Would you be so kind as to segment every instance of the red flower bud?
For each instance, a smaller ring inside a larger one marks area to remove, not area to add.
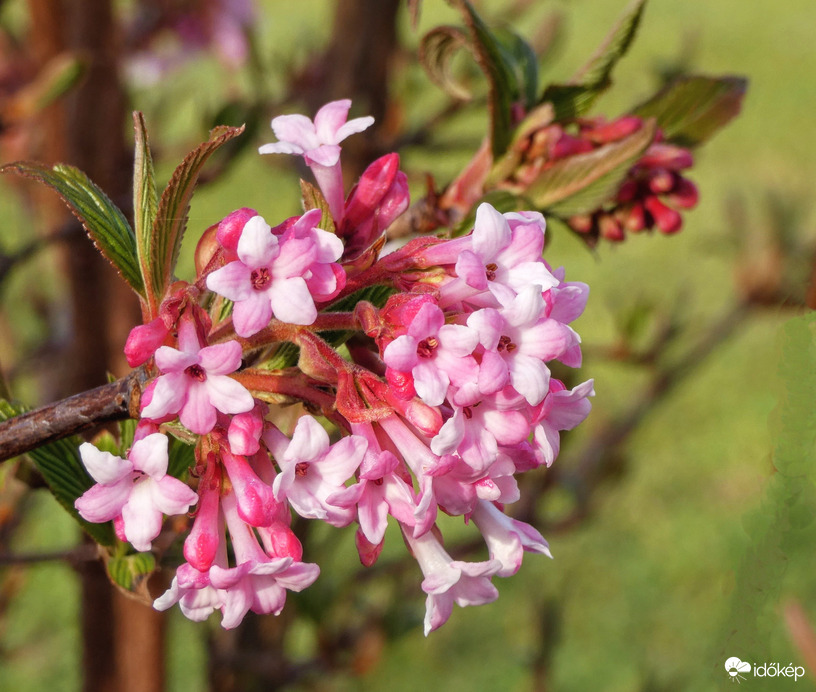
[[[643,121],[639,118],[635,116],[624,116],[607,124],[586,130],[582,133],[584,137],[597,144],[604,144],[620,140],[640,129]]]
[[[663,168],[657,168],[650,172],[648,184],[651,191],[656,194],[662,194],[670,192],[675,187],[676,181],[676,175],[670,171]]]
[[[667,234],[675,233],[681,229],[682,225],[682,216],[676,211],[663,204],[657,197],[649,196],[644,201],[644,205],[646,209],[653,218],[660,231]]]
[[[590,141],[573,136],[565,133],[553,145],[551,149],[549,159],[554,160],[592,151],[594,147]]]
[[[674,190],[667,196],[667,200],[673,205],[684,209],[693,208],[697,204],[699,196],[697,188],[690,180],[682,177],[678,177],[678,181]]]
[[[661,167],[676,171],[688,168],[693,165],[693,157],[690,151],[674,145],[659,143],[661,144],[652,144],[641,159],[637,162],[639,166],[650,168]]]

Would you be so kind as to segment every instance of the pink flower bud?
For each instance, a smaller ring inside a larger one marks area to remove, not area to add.
[[[221,475],[220,466],[216,463],[214,455],[210,455],[207,466],[207,470],[198,487],[199,503],[192,529],[184,543],[183,553],[186,560],[199,571],[207,571],[214,561],[221,538],[221,532],[219,528],[219,512],[221,481]]]
[[[682,226],[682,216],[676,211],[663,204],[657,197],[649,196],[644,201],[644,205],[646,209],[652,216],[660,231],[666,234],[674,233],[680,230]]]
[[[565,133],[558,141],[554,143],[550,152],[550,159],[555,160],[588,152],[593,150],[593,146],[591,142]]]
[[[691,167],[693,164],[693,157],[690,151],[674,145],[659,143],[661,144],[652,144],[648,149],[645,154],[637,163],[640,166],[648,168],[662,167],[677,171]]]
[[[362,531],[359,528],[355,534],[355,542],[361,562],[365,567],[370,567],[376,563],[382,551],[384,544],[384,540],[376,545],[373,544],[366,539]]]
[[[124,352],[129,365],[134,368],[146,362],[163,343],[169,334],[169,329],[161,318],[157,318],[147,324],[134,327],[129,334],[125,345]]]
[[[604,144],[620,140],[640,129],[643,121],[639,118],[635,116],[625,116],[609,123],[587,130],[582,133],[584,137],[597,144]]]
[[[259,443],[260,437],[263,431],[264,423],[263,410],[266,406],[257,402],[255,407],[248,412],[235,414],[229,424],[228,437],[230,448],[233,453],[244,456],[250,456],[256,453],[260,448]]]
[[[303,552],[302,545],[292,530],[284,522],[274,521],[267,527],[258,528],[258,532],[267,553],[272,557],[292,557],[296,563],[301,561]]]
[[[358,251],[366,248],[387,229],[390,224],[407,209],[409,201],[407,178],[399,169],[399,156],[395,153],[390,153],[378,159],[368,166],[346,202],[345,213],[338,235],[346,240],[346,254],[353,256]]]
[[[225,258],[228,262],[237,258],[237,245],[246,222],[258,215],[257,211],[244,207],[232,212],[221,221],[218,225],[216,235],[218,242],[225,250]]]
[[[266,526],[271,523],[276,503],[271,487],[262,482],[244,457],[234,455],[222,447],[221,452],[221,458],[235,493],[238,514],[243,521],[252,526]]]

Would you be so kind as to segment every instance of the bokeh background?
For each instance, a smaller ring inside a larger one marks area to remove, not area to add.
[[[88,668],[157,671],[169,690],[475,690],[629,691],[720,690],[731,684],[722,664],[733,655],[752,663],[776,662],[807,667],[804,680],[746,680],[747,689],[814,689],[816,680],[815,472],[803,463],[793,476],[775,472],[774,451],[781,445],[774,414],[787,385],[780,375],[786,323],[805,313],[816,242],[812,181],[816,179],[816,140],[810,127],[816,109],[816,6],[810,0],[650,0],[637,40],[614,74],[614,87],[597,103],[593,112],[616,116],[652,94],[668,74],[744,75],[751,81],[742,114],[696,153],[691,176],[702,193],[680,234],[636,236],[590,250],[567,229],[552,223],[546,259],[592,287],[586,314],[574,325],[586,346],[581,378],[595,377],[594,409],[588,421],[570,434],[553,469],[531,484],[539,527],[549,540],[555,560],[530,555],[512,579],[497,580],[501,596],[495,604],[456,610],[446,626],[424,639],[419,569],[407,561],[397,532],[389,533],[381,567],[362,577],[350,530],[312,528],[307,540],[306,558],[321,563],[322,577],[309,591],[291,597],[279,619],[251,617],[239,632],[222,634],[215,617],[202,626],[187,622],[177,611],[148,620],[109,594],[121,661],[99,642],[88,654],[88,616],[105,587],[89,580],[89,548],[80,544],[79,530],[21,461],[0,466],[0,690],[95,689],[87,682]],[[355,168],[396,145],[414,193],[422,195],[429,172],[442,185],[459,170],[477,148],[486,127],[486,110],[479,105],[450,109],[448,98],[427,79],[415,59],[422,33],[443,22],[459,24],[456,13],[439,1],[425,0],[416,29],[405,6],[394,2],[396,42],[385,27],[375,32],[343,27],[336,14],[341,4],[326,1],[255,2],[251,44],[243,44],[220,13],[243,3],[114,2],[110,36],[106,26],[48,26],[48,11],[74,14],[105,3],[0,2],[0,158],[65,159],[126,200],[131,109],[144,110],[161,179],[217,122],[249,124],[245,147],[214,165],[210,178],[196,194],[181,269],[182,279],[191,277],[195,236],[237,207],[252,206],[272,222],[299,211],[298,169],[288,157],[258,157],[255,147],[273,139],[267,120],[283,112],[311,112],[347,85],[355,90],[355,115],[375,112],[382,124],[349,154],[349,181]],[[0,180],[0,364],[11,393],[31,406],[74,391],[82,370],[90,378],[122,370],[115,353],[136,318],[125,296],[73,249],[76,243],[51,196],[18,181]],[[541,82],[562,81],[583,63],[624,8],[622,0],[475,3],[488,23],[504,22],[545,49]],[[119,69],[112,77],[88,71],[84,79],[43,107],[21,98],[60,39],[80,58],[109,52]],[[71,342],[83,309],[97,329],[83,347]],[[150,26],[151,7],[198,20],[176,21],[171,27]],[[362,60],[353,71],[367,76],[344,84],[331,62]],[[443,530],[464,545],[474,536],[453,520]],[[103,46],[87,48],[75,44],[84,33]],[[100,93],[87,92],[89,73],[101,80]],[[478,94],[479,75],[461,61]],[[379,57],[387,55],[390,72],[383,77]]]

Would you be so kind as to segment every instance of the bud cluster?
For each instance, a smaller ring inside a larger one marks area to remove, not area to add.
[[[592,380],[570,389],[551,375],[549,364],[581,365],[580,337],[569,325],[584,309],[589,287],[566,279],[542,259],[546,222],[535,212],[501,214],[487,203],[478,207],[472,232],[456,239],[418,238],[392,254],[378,257],[386,228],[408,207],[408,190],[395,153],[373,162],[346,198],[342,184],[339,141],[371,124],[367,117],[346,122],[350,101],[324,105],[313,122],[302,116],[282,116],[272,121],[279,142],[261,147],[261,153],[299,153],[313,170],[326,204],[273,227],[252,209],[239,209],[203,235],[196,257],[198,275],[194,284],[176,283],[164,298],[155,318],[133,330],[126,346],[128,360],[155,375],[143,394],[135,440],[125,459],[83,444],[82,460],[97,483],[76,501],[77,510],[90,522],[113,521],[119,539],[148,551],[162,530],[162,516],[195,511],[183,548],[184,559],[168,591],[153,604],[160,611],[178,603],[185,616],[200,621],[219,609],[224,628],[236,627],[248,611],[279,614],[288,591],[305,589],[319,576],[319,566],[303,561],[303,547],[291,527],[292,513],[339,527],[357,523],[356,543],[362,564],[372,565],[381,553],[390,515],[423,573],[422,589],[427,593],[425,634],[445,623],[454,605],[478,605],[498,598],[492,578],[518,572],[525,551],[549,555],[549,545],[536,529],[505,514],[504,506],[519,499],[518,474],[552,464],[560,448],[560,432],[575,427],[589,414]],[[436,520],[441,512],[472,522],[484,538],[488,559],[478,562],[456,561],[446,552]],[[189,485],[168,474],[168,431],[195,440],[195,466],[189,471]],[[266,401],[302,401],[325,421],[303,414],[289,437],[274,424]],[[299,347],[298,365],[276,369],[263,363],[286,341]],[[359,335],[341,354],[332,338],[355,332]],[[391,297],[376,302],[372,296],[385,286]]]

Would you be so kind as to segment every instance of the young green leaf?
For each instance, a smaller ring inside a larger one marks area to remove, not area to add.
[[[183,236],[187,222],[191,200],[201,169],[212,154],[220,147],[243,132],[243,127],[222,127],[213,128],[207,142],[202,143],[188,155],[176,169],[160,199],[150,241],[151,263],[151,273],[159,278],[155,287],[157,295],[161,296],[169,284],[177,262]]]
[[[667,140],[684,147],[693,147],[703,143],[739,113],[747,87],[747,79],[731,76],[724,77],[684,76],[673,81],[650,99],[633,110],[633,114],[642,117],[654,117]]]
[[[557,161],[551,166],[543,170],[534,183],[527,188],[526,193],[537,208],[545,209],[564,216],[592,212],[614,196],[629,169],[653,141],[656,127],[654,120],[649,120],[638,130],[625,138],[586,153],[573,156]]]
[[[611,83],[611,73],[616,64],[627,52],[636,34],[643,12],[646,0],[634,0],[628,7],[588,62],[565,84],[555,84],[548,86],[541,98],[540,102],[551,102],[555,109],[557,120],[565,120],[577,117],[587,112],[597,98]]]
[[[321,220],[317,227],[334,234],[336,229],[329,207],[328,203],[319,188],[306,181],[301,179],[300,183],[303,206],[305,211],[309,211],[313,209],[320,209],[322,213]]]
[[[529,69],[515,63],[513,52],[521,53],[517,46],[514,52],[509,51],[488,28],[467,0],[459,0],[455,3],[463,14],[471,36],[471,41],[477,61],[488,79],[489,85],[489,107],[491,126],[491,149],[495,159],[504,153],[511,140],[513,127],[512,116],[513,107],[529,89],[520,85],[518,75],[525,75],[529,73]]]
[[[102,545],[114,545],[115,537],[111,523],[97,524],[87,522],[78,514],[73,502],[95,483],[81,462],[78,448],[79,442],[74,438],[68,438],[42,446],[29,452],[29,456],[58,501],[93,539]],[[0,398],[0,421],[4,421],[25,412],[25,408]]]
[[[57,164],[53,167],[34,162],[14,162],[1,167],[0,173],[13,172],[40,181],[56,191],[83,226],[93,242],[103,255],[119,272],[138,295],[145,297],[145,291],[140,270],[134,232],[121,210],[80,170],[64,164]]]
[[[152,229],[157,215],[158,199],[153,163],[143,114],[135,110],[133,114],[135,138],[133,187],[134,226],[140,269],[145,288],[150,318],[154,318],[162,297],[161,292],[162,277],[157,265],[152,263],[151,250]]]

